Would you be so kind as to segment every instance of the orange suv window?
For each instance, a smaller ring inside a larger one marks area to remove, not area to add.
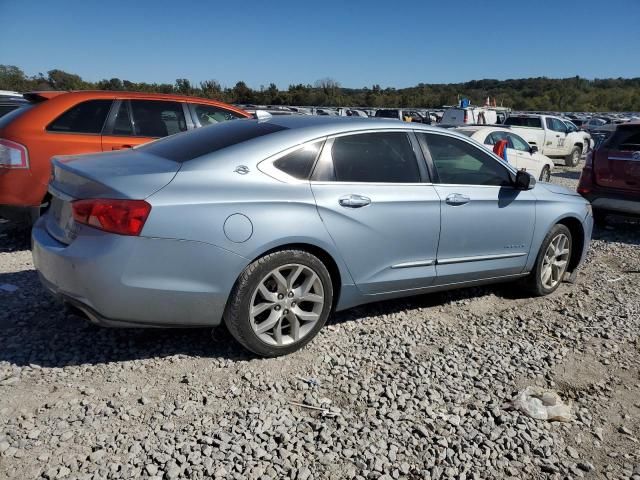
[[[131,100],[130,102],[134,124],[135,136],[152,137],[163,137],[187,130],[186,122],[183,107],[180,102],[143,100]]]

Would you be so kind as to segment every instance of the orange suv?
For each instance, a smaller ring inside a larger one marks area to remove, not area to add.
[[[130,148],[157,138],[227,120],[251,117],[248,113],[231,105],[203,98],[161,94],[101,91],[75,91],[71,92],[34,92],[23,95],[31,103],[0,118],[0,216],[13,219],[35,219],[47,202],[47,187],[50,175],[50,158],[55,155],[79,154]]]

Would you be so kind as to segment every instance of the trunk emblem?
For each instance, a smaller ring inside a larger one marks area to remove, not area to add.
[[[234,172],[239,174],[244,175],[248,174],[250,170],[249,169],[247,166],[243,165],[240,165],[235,168]]]

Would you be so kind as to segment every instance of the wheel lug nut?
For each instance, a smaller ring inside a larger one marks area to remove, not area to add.
[[[289,292],[288,294],[288,298],[289,296],[290,298],[294,296],[293,292]]]
[[[296,306],[296,302],[295,301],[291,303],[291,306],[294,307]]]
[[[284,314],[288,314],[289,313],[288,309],[285,309],[284,312]]]
[[[281,307],[278,305],[277,305],[273,308],[277,311],[279,311]]]
[[[282,294],[278,294],[278,299],[283,299],[284,297],[284,295]]]

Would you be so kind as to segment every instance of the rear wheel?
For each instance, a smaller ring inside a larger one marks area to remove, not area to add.
[[[574,167],[574,166],[578,165],[582,151],[582,149],[578,146],[574,146],[570,154],[565,157],[565,164],[570,167]]]
[[[545,165],[542,170],[540,175],[539,180],[545,182],[549,182],[551,177],[551,171],[549,166]]]
[[[526,279],[526,285],[529,291],[535,295],[541,296],[549,294],[556,290],[562,281],[567,269],[569,261],[571,257],[572,241],[571,233],[567,227],[558,223],[549,232],[545,237],[538,254],[534,268],[530,274]]]
[[[224,318],[228,329],[235,339],[250,351],[265,357],[273,357],[290,353],[301,348],[311,341],[326,322],[332,307],[333,295],[333,287],[329,273],[325,265],[316,257],[308,252],[297,250],[286,250],[270,254],[255,261],[244,270],[233,289],[226,309]]]

